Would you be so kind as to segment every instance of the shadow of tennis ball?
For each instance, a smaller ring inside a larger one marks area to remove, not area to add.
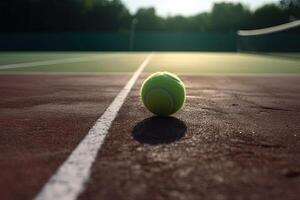
[[[153,116],[155,117],[148,118],[138,123],[134,128],[132,134],[134,139],[141,143],[149,144],[153,145],[164,144],[168,144],[176,141],[180,139],[185,136],[185,135],[187,128],[184,122],[176,118],[172,117],[163,117]]]

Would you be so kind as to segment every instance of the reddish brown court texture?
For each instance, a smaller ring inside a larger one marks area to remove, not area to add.
[[[83,192],[78,198],[82,200],[102,199],[139,200],[161,200],[168,199],[183,200],[187,199],[196,200],[200,199],[217,200],[284,200],[296,200],[300,198],[300,76],[180,76],[187,87],[187,100],[184,108],[172,117],[164,118],[154,117],[142,105],[139,99],[139,90],[142,81],[148,74],[143,74],[136,83],[118,114],[110,129],[106,139],[92,167],[91,176]],[[0,199],[32,199],[82,139],[129,79],[130,75],[40,75],[0,75],[0,84]]]

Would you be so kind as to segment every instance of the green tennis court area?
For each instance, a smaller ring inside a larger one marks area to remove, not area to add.
[[[300,74],[299,53],[271,54],[230,53],[220,53],[202,52],[196,53],[172,52],[161,52],[154,53],[153,57],[145,70],[146,72],[167,71],[178,73],[197,74],[247,74]],[[131,72],[135,71],[137,67],[149,53],[145,52],[133,53],[119,53],[108,52],[104,53],[94,52],[61,52],[0,52],[0,69],[1,73],[13,72],[18,73],[43,72],[69,72],[78,73],[82,72],[93,73],[118,73]]]

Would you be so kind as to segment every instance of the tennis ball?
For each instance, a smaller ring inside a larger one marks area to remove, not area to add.
[[[151,112],[159,116],[167,116],[173,114],[179,110],[183,105],[185,101],[186,92],[185,87],[183,83],[179,78],[179,77],[171,73],[167,72],[158,72],[151,75],[143,82],[142,87],[140,93],[142,101],[146,108]]]

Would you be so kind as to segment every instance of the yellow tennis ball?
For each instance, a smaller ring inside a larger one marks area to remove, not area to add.
[[[167,72],[158,72],[149,76],[143,83],[140,93],[142,101],[146,108],[151,112],[159,116],[167,116],[173,114],[179,110],[183,105],[185,101],[186,94],[185,87],[183,83],[179,78],[179,77],[171,73]]]

